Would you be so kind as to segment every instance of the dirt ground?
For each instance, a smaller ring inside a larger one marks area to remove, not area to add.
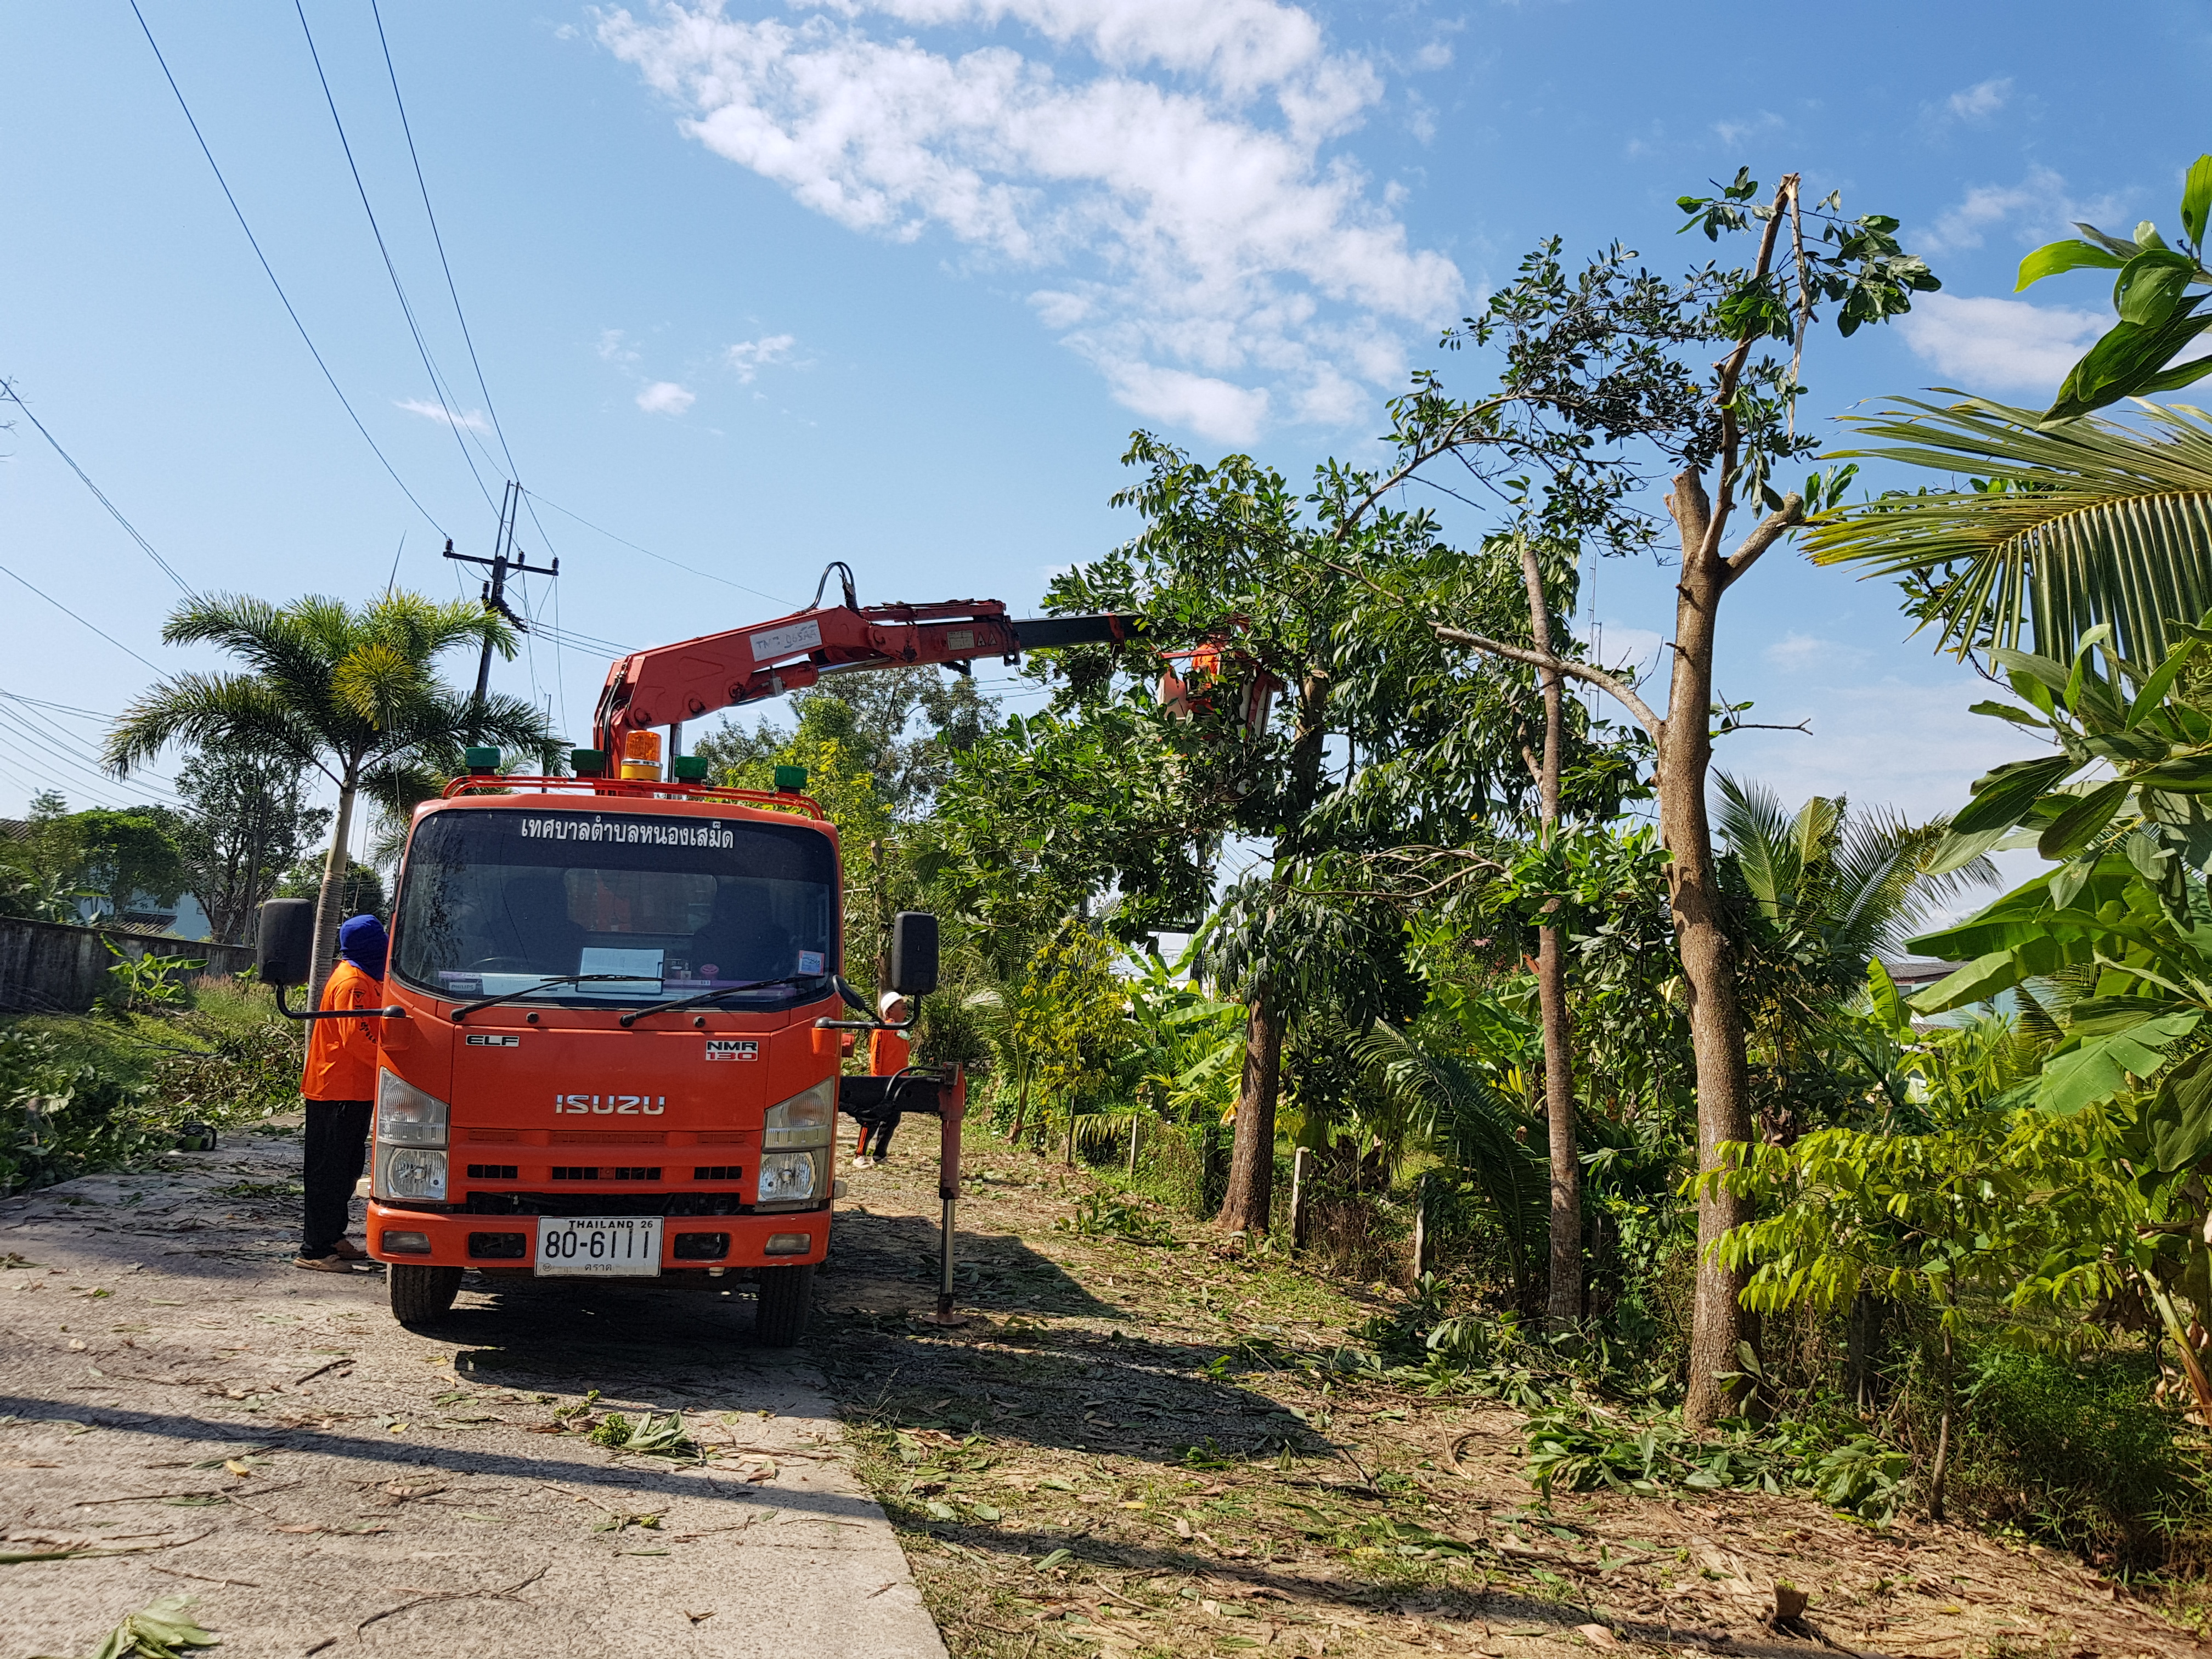
[[[854,1473],[835,1411],[803,1353],[754,1348],[749,1291],[471,1279],[450,1319],[427,1336],[392,1323],[380,1272],[337,1277],[295,1270],[298,1139],[259,1134],[149,1173],[86,1178],[0,1203],[0,1659],[88,1655],[125,1615],[182,1591],[230,1659],[393,1652],[538,1659],[680,1659],[736,1653],[803,1659],[848,1654],[941,1659],[944,1651],[881,1511]],[[678,1412],[699,1453],[677,1459],[618,1453],[588,1437],[615,1411],[635,1422],[644,1411]]]
[[[931,1326],[937,1236],[933,1137],[909,1135],[888,1168],[842,1171],[849,1184],[805,1352],[768,1354],[750,1346],[750,1296],[471,1280],[447,1326],[420,1336],[390,1323],[379,1274],[327,1279],[289,1268],[298,1144],[278,1135],[0,1203],[0,1659],[88,1653],[123,1614],[180,1590],[237,1658],[406,1650],[508,1656],[782,1655],[1036,1659],[1079,1656],[1555,1654],[1559,1644],[1776,1658],[1832,1652],[1909,1659],[2116,1659],[2199,1652],[2194,1638],[2069,1558],[1954,1528],[1901,1524],[1881,1533],[1800,1499],[1732,1494],[1681,1501],[1565,1495],[1546,1508],[1522,1475],[1521,1416],[1491,1401],[1431,1395],[1319,1364],[1386,1303],[1270,1260],[1224,1255],[1206,1228],[1178,1221],[1156,1246],[1060,1227],[1097,1182],[976,1134],[962,1209],[962,1327]],[[581,1432],[611,1411],[680,1410],[703,1462],[619,1455]],[[1808,1597],[1801,1622],[1774,1625],[1777,1587]]]
[[[1096,1183],[1054,1163],[973,1135],[961,1227],[963,1328],[942,1331],[917,1317],[932,1307],[936,1204],[933,1140],[898,1149],[890,1167],[843,1171],[850,1185],[811,1345],[951,1653],[963,1659],[1225,1653],[1546,1655],[1568,1645],[1765,1656],[1837,1653],[1942,1659],[2002,1654],[2087,1659],[2201,1652],[2193,1637],[2066,1556],[1962,1529],[1902,1522],[1881,1532],[1800,1498],[1731,1493],[1684,1501],[1561,1494],[1547,1509],[1523,1475],[1521,1414],[1482,1400],[1441,1398],[1313,1366],[1382,1305],[1273,1261],[1226,1256],[1204,1226],[1178,1221],[1179,1249],[1084,1237],[1056,1226]],[[1809,1598],[1794,1632],[1773,1625],[1778,1585]]]

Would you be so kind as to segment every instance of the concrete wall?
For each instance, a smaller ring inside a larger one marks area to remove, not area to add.
[[[38,1012],[80,1013],[91,1008],[106,981],[107,970],[116,959],[105,945],[109,940],[134,958],[148,953],[205,960],[207,974],[228,976],[252,965],[253,951],[246,946],[210,944],[133,932],[0,917],[0,1014]]]

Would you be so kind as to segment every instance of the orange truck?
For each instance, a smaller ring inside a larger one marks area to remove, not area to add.
[[[997,602],[859,607],[846,572],[844,605],[820,605],[770,623],[636,653],[613,665],[595,717],[595,749],[574,751],[572,776],[502,775],[496,750],[471,749],[467,773],[414,812],[394,894],[368,1173],[368,1249],[387,1270],[392,1313],[407,1326],[431,1323],[450,1310],[465,1273],[757,1286],[757,1340],[785,1346],[805,1329],[814,1271],[830,1248],[836,1115],[945,1109],[941,1313],[949,1316],[958,1117],[938,1074],[921,1070],[893,1079],[841,1077],[840,1033],[881,1027],[844,975],[838,837],[797,769],[779,769],[773,792],[711,787],[702,759],[672,754],[663,777],[659,731],[717,709],[805,687],[830,674],[927,662],[964,671],[975,658],[1134,635],[1133,617],[1009,619]],[[276,900],[260,915],[258,965],[288,1015],[284,991],[309,981],[316,921],[307,900]],[[906,912],[895,920],[883,986],[915,1001],[936,986],[936,919]]]

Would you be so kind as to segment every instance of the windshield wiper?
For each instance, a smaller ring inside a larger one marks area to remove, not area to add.
[[[564,985],[600,981],[636,982],[641,976],[633,974],[580,974],[543,980],[536,984],[457,1006],[450,1016],[454,1024],[463,1023],[467,1013],[530,995],[538,991]]]
[[[724,987],[694,995],[648,1006],[623,1014],[618,1023],[624,1028],[630,1028],[639,1019],[647,1015],[696,1006],[738,992],[796,983],[801,981],[822,978],[823,975],[793,975],[767,980]]]

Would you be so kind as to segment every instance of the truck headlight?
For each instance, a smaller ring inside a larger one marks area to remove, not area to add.
[[[769,1149],[826,1146],[833,1139],[836,1104],[837,1079],[833,1076],[767,1109],[764,1119],[763,1146]]]
[[[812,1197],[817,1187],[817,1155],[811,1152],[768,1153],[762,1158],[759,1169],[757,1202],[764,1203],[800,1201]]]
[[[445,1146],[447,1140],[448,1105],[386,1070],[380,1073],[376,1108],[376,1138],[380,1142],[415,1146]]]
[[[377,1198],[437,1201],[445,1200],[447,1191],[447,1153],[445,1150],[398,1146],[380,1146],[377,1150],[373,1191]]]

